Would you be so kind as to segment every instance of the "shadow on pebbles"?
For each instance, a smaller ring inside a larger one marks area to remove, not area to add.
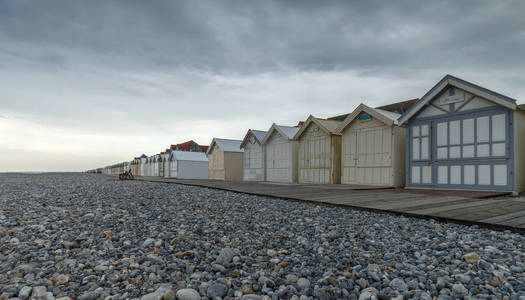
[[[510,299],[525,300],[525,239],[523,235],[439,222],[359,211],[174,184],[116,180],[112,177],[98,174],[0,174],[0,299],[165,299],[475,299]]]

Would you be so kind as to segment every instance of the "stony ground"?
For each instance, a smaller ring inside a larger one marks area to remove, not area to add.
[[[477,228],[317,205],[172,184],[131,181],[122,182],[103,175],[74,174],[18,175],[0,175],[0,298],[69,299],[218,299],[222,298],[253,299],[459,299],[525,299],[525,236],[508,232],[498,232]]]

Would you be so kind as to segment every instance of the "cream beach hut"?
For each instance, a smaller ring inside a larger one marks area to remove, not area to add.
[[[321,119],[310,115],[295,135],[294,140],[298,141],[299,146],[298,165],[298,183],[324,184],[333,184],[340,183],[341,175],[341,134],[336,131],[341,121]]]
[[[402,115],[397,113],[370,107],[361,103],[337,128],[337,132],[341,134],[341,184],[371,185],[397,187],[404,187],[405,173],[405,129],[398,125],[398,118]]]
[[[266,169],[266,181],[277,182],[283,182],[290,183],[297,182],[298,147],[298,142],[293,139],[295,135],[298,131],[299,127],[286,126],[278,125],[274,123],[268,131],[262,142],[264,146],[266,161],[265,165]]]
[[[453,76],[447,75],[434,86],[399,119],[399,125],[406,125],[406,185],[410,187],[452,189],[489,190],[521,192],[525,189],[525,175],[523,166],[525,165],[525,111],[517,105],[516,100]]]
[[[265,181],[265,169],[264,146],[262,142],[266,134],[266,131],[256,130],[249,129],[244,138],[240,146],[240,148],[244,150],[243,155],[243,180],[248,181]]]
[[[209,161],[209,179],[230,180],[242,180],[243,176],[243,150],[239,147],[243,141],[226,139],[214,138],[211,143],[206,153]]]

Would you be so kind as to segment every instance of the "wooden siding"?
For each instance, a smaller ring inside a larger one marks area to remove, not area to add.
[[[521,192],[525,191],[525,172],[523,168],[525,164],[525,111],[517,109],[519,110],[514,111],[514,192]]]
[[[265,164],[263,146],[259,144],[254,140],[250,140],[244,145],[243,160],[243,180],[254,181],[263,181],[265,178]]]
[[[242,180],[243,176],[243,152],[224,152],[220,151],[223,153],[224,171],[224,180]]]
[[[265,144],[266,160],[266,180],[276,182],[297,182],[297,141],[292,141],[275,131]]]
[[[224,152],[216,145],[218,144],[214,144],[213,148],[210,151],[208,156],[209,162],[209,178],[212,179],[217,179],[224,180],[225,178],[225,169]]]
[[[324,183],[340,183],[341,137],[337,135],[330,134],[324,131],[312,122],[299,139],[299,155],[298,178],[298,182],[303,183],[323,184]]]
[[[341,182],[345,184],[360,184],[371,185],[394,186],[393,175],[393,128],[376,119],[373,118],[369,121],[360,121],[357,119],[350,123],[343,132],[342,141],[342,177]]]

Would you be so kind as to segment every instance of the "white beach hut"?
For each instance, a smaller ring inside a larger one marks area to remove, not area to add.
[[[262,142],[266,134],[266,131],[256,130],[249,129],[244,138],[240,146],[240,148],[244,150],[243,155],[243,180],[248,181],[261,181],[265,180],[265,169],[264,146]]]
[[[298,146],[298,142],[293,139],[300,127],[282,126],[274,123],[269,129],[262,142],[264,146],[265,152],[266,181],[292,183],[297,181]]]
[[[205,153],[203,152],[175,151],[171,151],[168,158],[169,164],[169,173],[171,178],[186,179],[208,179],[208,159]]]

